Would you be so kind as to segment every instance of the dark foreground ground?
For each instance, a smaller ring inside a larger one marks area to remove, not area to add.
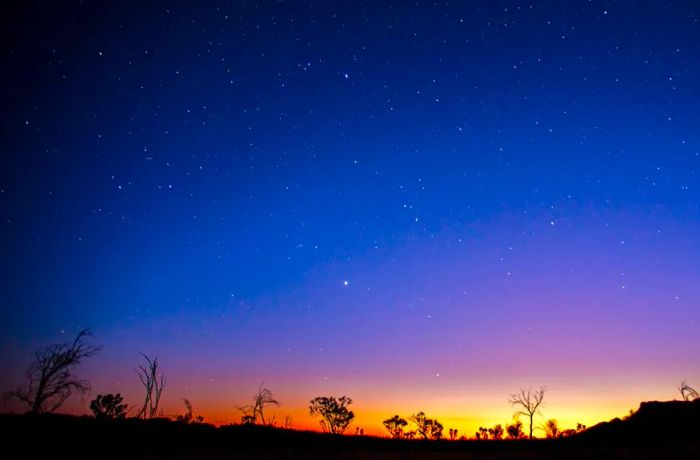
[[[628,459],[700,459],[700,400],[693,402],[660,402],[643,403],[637,413],[625,420],[616,419],[596,426],[578,435],[565,439],[522,441],[401,441],[364,436],[335,436],[311,432],[288,430],[257,426],[235,426],[187,425],[163,419],[147,421],[131,419],[113,422],[98,422],[91,418],[62,415],[0,415],[0,431],[6,452],[20,452],[24,458],[67,458],[182,459],[186,458],[209,459],[383,459],[555,459],[605,458]]]

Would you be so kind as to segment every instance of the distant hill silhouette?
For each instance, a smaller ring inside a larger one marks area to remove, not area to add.
[[[75,459],[177,459],[184,458],[212,459],[235,458],[239,459],[278,458],[323,459],[327,458],[356,459],[452,459],[465,457],[471,459],[546,459],[614,458],[619,459],[700,458],[700,401],[690,402],[642,402],[638,411],[625,420],[616,419],[595,426],[584,432],[567,438],[507,441],[450,441],[398,440],[367,436],[340,436],[307,431],[288,430],[256,425],[237,425],[217,427],[205,423],[187,424],[166,419],[101,421],[85,416],[80,417],[54,414],[0,415],[0,427],[6,451],[25,453],[32,457],[47,457]]]
[[[624,420],[618,418],[595,425],[576,437],[592,442],[628,442],[633,441],[637,443],[652,444],[675,442],[684,442],[700,443],[700,399],[693,401],[643,402],[637,411]]]

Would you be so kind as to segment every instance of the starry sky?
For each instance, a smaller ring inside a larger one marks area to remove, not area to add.
[[[181,398],[187,397],[208,422],[227,423],[240,418],[234,406],[246,403],[262,381],[282,403],[277,416],[291,415],[297,427],[317,427],[305,409],[312,396],[348,394],[355,400],[356,424],[380,435],[382,419],[421,410],[470,435],[478,425],[509,422],[513,412],[506,399],[519,388],[547,386],[544,414],[568,427],[623,415],[646,399],[673,399],[681,379],[700,385],[700,48],[700,4],[691,1],[443,2],[166,2],[30,1],[4,9],[0,45],[0,105],[0,337],[3,390],[20,382],[34,348],[73,337],[82,327],[90,327],[103,351],[80,369],[96,393],[121,392],[130,404],[139,404],[138,352],[159,357],[168,382],[164,395],[166,415],[182,412]],[[61,409],[85,414],[88,402],[75,397]]]

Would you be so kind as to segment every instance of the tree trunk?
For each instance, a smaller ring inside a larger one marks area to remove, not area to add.
[[[31,410],[32,413],[36,414],[41,412],[43,403],[45,387],[46,385],[46,379],[45,374],[42,370],[42,373],[37,390],[35,394],[34,399]]]

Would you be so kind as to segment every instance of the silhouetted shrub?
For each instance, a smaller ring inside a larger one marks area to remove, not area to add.
[[[396,439],[400,439],[404,438],[404,430],[408,423],[407,421],[398,415],[396,415],[391,418],[384,420],[383,423],[384,426],[389,433],[392,438]]]
[[[558,423],[556,419],[549,419],[545,424],[544,428],[545,434],[547,438],[555,438],[560,437],[562,433],[558,426]]]
[[[525,437],[525,435],[522,429],[522,422],[519,420],[515,420],[513,423],[506,426],[506,431],[508,439],[514,440],[515,439],[521,439]]]
[[[91,401],[90,408],[96,420],[108,420],[121,419],[125,417],[128,410],[128,405],[123,403],[123,398],[118,392],[116,395],[110,394],[106,394],[104,395],[98,394],[96,398]]]
[[[354,413],[346,407],[353,403],[351,398],[343,396],[337,399],[331,395],[330,397],[317,397],[310,401],[309,412],[312,416],[320,415],[322,418],[320,425],[323,431],[328,431],[334,434],[343,434],[354,418]]]
[[[455,440],[457,437],[458,433],[458,429],[449,428],[449,436],[450,440]]]
[[[504,431],[502,425],[498,424],[488,430],[489,435],[492,440],[498,440],[502,439]]]
[[[408,419],[416,425],[416,433],[424,439],[435,439],[433,440],[441,439],[443,435],[443,425],[439,422],[437,420],[426,417],[425,413],[421,411],[416,414],[414,414]]]
[[[203,416],[197,415],[193,412],[193,407],[189,400],[185,398],[182,398],[186,408],[186,412],[177,416],[175,420],[178,422],[190,424],[188,423],[202,423],[204,420]]]

